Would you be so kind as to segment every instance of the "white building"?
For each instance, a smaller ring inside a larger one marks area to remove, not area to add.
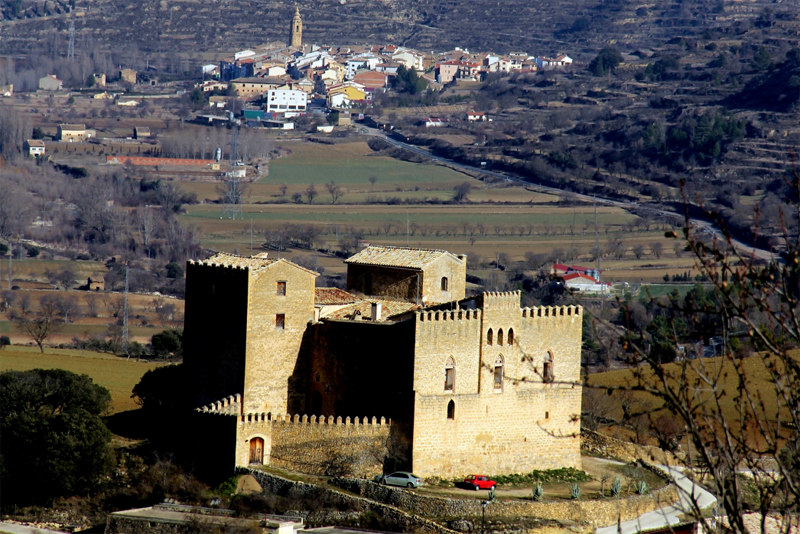
[[[45,155],[45,143],[41,140],[36,140],[30,139],[25,141],[24,146],[27,150],[30,157],[39,157]]]
[[[307,110],[308,92],[301,90],[277,89],[272,89],[267,92],[267,112],[303,112]]]

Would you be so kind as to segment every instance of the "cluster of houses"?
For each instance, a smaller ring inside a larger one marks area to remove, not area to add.
[[[374,96],[392,87],[393,79],[401,68],[414,69],[431,87],[438,89],[459,79],[482,81],[489,73],[533,72],[541,69],[570,67],[573,61],[569,56],[561,55],[555,58],[533,56],[522,52],[499,55],[489,53],[475,54],[460,48],[444,53],[428,53],[397,45],[320,46],[302,44],[302,20],[297,10],[292,21],[290,44],[278,41],[239,51],[215,64],[202,66],[203,74],[211,80],[200,85],[204,92],[231,93],[251,107],[258,106],[268,120],[278,120],[306,114],[312,106],[340,110],[366,107]],[[216,95],[209,98],[209,108],[216,110],[230,106],[230,97]],[[473,121],[487,120],[482,114],[475,114],[467,119]]]

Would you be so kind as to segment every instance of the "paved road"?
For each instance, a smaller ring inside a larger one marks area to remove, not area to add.
[[[472,172],[476,172],[510,182],[516,182],[543,192],[558,194],[565,193],[561,189],[529,182],[507,174],[459,163],[433,154],[427,149],[408,144],[387,136],[382,130],[366,127],[362,125],[358,127],[362,133],[382,139],[394,146],[425,157],[437,162]],[[575,197],[586,202],[594,202],[627,210],[635,210],[645,211],[659,216],[678,217],[683,218],[683,215],[649,206],[641,205],[635,202],[620,201],[606,198],[574,193]],[[770,251],[756,248],[737,240],[733,240],[733,244],[741,255],[748,256],[752,254],[761,259],[770,260],[776,256]],[[693,219],[692,225],[698,232],[716,236],[724,242],[724,235],[712,223]]]
[[[5,534],[65,534],[62,532],[42,529],[24,525],[14,524],[15,523],[0,522],[0,533]]]
[[[680,515],[691,513],[695,509],[692,503],[696,503],[697,507],[704,509],[709,507],[716,503],[716,498],[710,493],[686,477],[680,469],[673,467],[659,466],[672,475],[678,487],[680,498],[678,503],[641,515],[636,519],[624,522],[620,524],[596,529],[596,534],[632,534],[642,531],[673,525],[680,522]]]

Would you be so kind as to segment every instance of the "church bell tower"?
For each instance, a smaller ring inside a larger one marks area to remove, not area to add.
[[[297,7],[292,21],[291,34],[291,46],[295,48],[302,49],[302,22],[299,11]]]

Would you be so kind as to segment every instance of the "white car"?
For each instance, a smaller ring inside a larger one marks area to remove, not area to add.
[[[384,484],[385,485],[390,485],[411,488],[417,488],[423,485],[423,480],[411,473],[405,472],[396,472],[378,477],[376,481]]]

